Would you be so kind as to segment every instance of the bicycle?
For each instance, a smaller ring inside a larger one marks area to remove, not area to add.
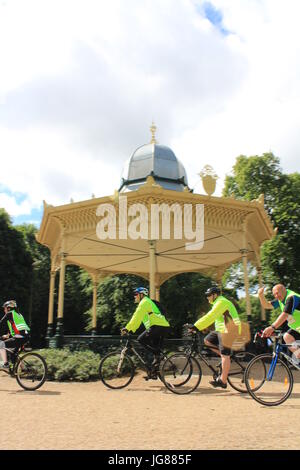
[[[47,366],[43,357],[34,352],[25,352],[25,348],[24,345],[16,350],[15,349],[5,348],[9,355],[9,369],[7,370],[2,369],[1,372],[5,372],[12,377],[15,377],[18,383],[24,390],[31,391],[36,390],[42,386],[46,380],[47,376]]]
[[[154,379],[159,379],[163,382],[160,371],[162,362],[167,359],[167,355],[160,348],[155,357],[155,363],[150,366],[147,363],[136,350],[133,343],[137,341],[130,337],[130,334],[121,339],[120,343],[125,342],[124,346],[120,349],[111,352],[105,355],[102,359],[99,366],[99,376],[104,385],[111,389],[121,389],[127,387],[132,382],[137,368],[131,356],[133,355],[135,359],[147,373],[146,380]],[[186,372],[178,386],[183,384],[190,378],[189,373],[191,370],[188,366]]]
[[[270,338],[273,346],[273,353],[266,353],[256,356],[248,365],[245,372],[245,383],[250,396],[259,403],[266,406],[276,406],[282,403],[288,399],[292,392],[294,381],[293,375],[290,366],[300,371],[300,364],[296,365],[288,354],[284,352],[284,349],[295,345],[283,343],[283,332],[276,330],[274,336]]]
[[[37,390],[39,388],[43,385],[47,377],[47,365],[45,359],[37,353],[33,352],[26,352],[25,347],[26,343],[17,348],[4,348],[8,354],[9,369],[0,369],[1,372],[4,372],[12,377],[15,377],[18,383],[24,390],[31,391]],[[6,317],[6,315],[0,320],[0,325]]]
[[[170,356],[163,364],[161,370],[161,376],[167,388],[175,394],[188,394],[192,392],[197,388],[201,381],[202,375],[202,369],[200,363],[197,358],[201,359],[211,371],[214,381],[222,372],[221,362],[215,367],[209,362],[202,352],[204,348],[208,350],[202,343],[199,347],[199,332],[188,334],[192,339],[191,344],[186,348],[184,352],[176,353]],[[228,376],[228,382],[232,388],[241,393],[247,393],[247,390],[244,379],[244,373],[248,364],[256,355],[246,351],[235,352],[234,350],[231,354],[231,367]],[[187,380],[184,385],[179,388],[176,381],[180,381],[183,374],[186,374],[185,369],[188,365],[189,370],[192,364],[193,371],[190,374],[195,377],[193,381]],[[191,325],[185,325],[188,329]]]

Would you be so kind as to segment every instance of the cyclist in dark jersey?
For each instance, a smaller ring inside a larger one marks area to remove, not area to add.
[[[282,284],[278,284],[273,287],[272,291],[274,298],[270,303],[264,296],[264,286],[258,290],[258,296],[263,307],[266,309],[280,308],[281,313],[273,323],[273,324],[266,328],[262,334],[266,337],[271,336],[276,328],[277,329],[287,322],[289,329],[285,333],[283,337],[286,344],[296,343],[288,349],[293,353],[293,359],[296,364],[299,364],[300,350],[296,342],[300,342],[300,294],[288,289]]]

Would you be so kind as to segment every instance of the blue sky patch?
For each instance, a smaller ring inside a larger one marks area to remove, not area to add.
[[[32,209],[31,214],[23,214],[16,216],[9,214],[14,225],[18,225],[24,223],[32,223],[38,227],[39,227],[42,218],[43,212],[42,205],[40,209]],[[22,204],[22,202],[26,200],[27,194],[20,192],[15,192],[8,188],[4,185],[0,183],[0,193],[5,194],[10,197],[14,198],[18,205]],[[8,213],[10,212],[5,209]]]
[[[223,16],[222,12],[209,2],[204,2],[202,5],[202,12],[209,21],[224,35],[228,35],[230,32],[224,27],[223,22]]]
[[[40,209],[33,209],[30,214],[15,216],[12,217],[13,226],[14,225],[19,225],[25,223],[29,224],[33,224],[38,228],[39,228],[42,218],[43,214],[43,210],[42,208]]]

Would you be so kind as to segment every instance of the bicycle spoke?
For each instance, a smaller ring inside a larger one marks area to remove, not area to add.
[[[16,368],[16,378],[20,386],[26,390],[35,390],[41,387],[46,379],[47,369],[45,361],[42,357],[35,353],[28,353],[21,357],[18,362]]]
[[[231,365],[230,370],[228,376],[228,382],[231,386],[233,388],[241,393],[247,393],[247,388],[245,382],[244,375],[246,368],[251,360],[256,356],[252,353],[244,352],[234,354],[231,360]]]
[[[291,394],[293,386],[293,377],[289,368],[279,357],[274,368],[273,356],[269,354],[265,354],[256,357],[249,365],[245,374],[245,379],[247,388],[250,394],[255,400],[264,405],[273,406],[283,403]]]
[[[187,394],[196,389],[200,382],[202,374],[201,368],[198,362],[195,358],[187,356],[184,354],[178,353],[171,356],[162,364],[161,373],[163,381],[169,390],[176,394]]]
[[[118,352],[113,352],[105,356],[102,360],[99,367],[99,372],[100,378],[105,385],[110,388],[117,389],[123,388],[129,385],[132,380],[134,376],[134,366],[132,361],[129,356],[120,351]]]

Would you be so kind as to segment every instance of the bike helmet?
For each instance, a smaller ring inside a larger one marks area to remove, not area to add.
[[[144,287],[139,287],[134,289],[134,294],[143,294],[147,296],[148,296],[148,289]]]
[[[215,286],[211,286],[213,287],[208,288],[205,293],[206,298],[207,297],[214,294],[220,295],[221,291],[219,287]]]
[[[13,309],[17,307],[17,304],[15,300],[9,300],[5,302],[2,307],[5,308]]]

